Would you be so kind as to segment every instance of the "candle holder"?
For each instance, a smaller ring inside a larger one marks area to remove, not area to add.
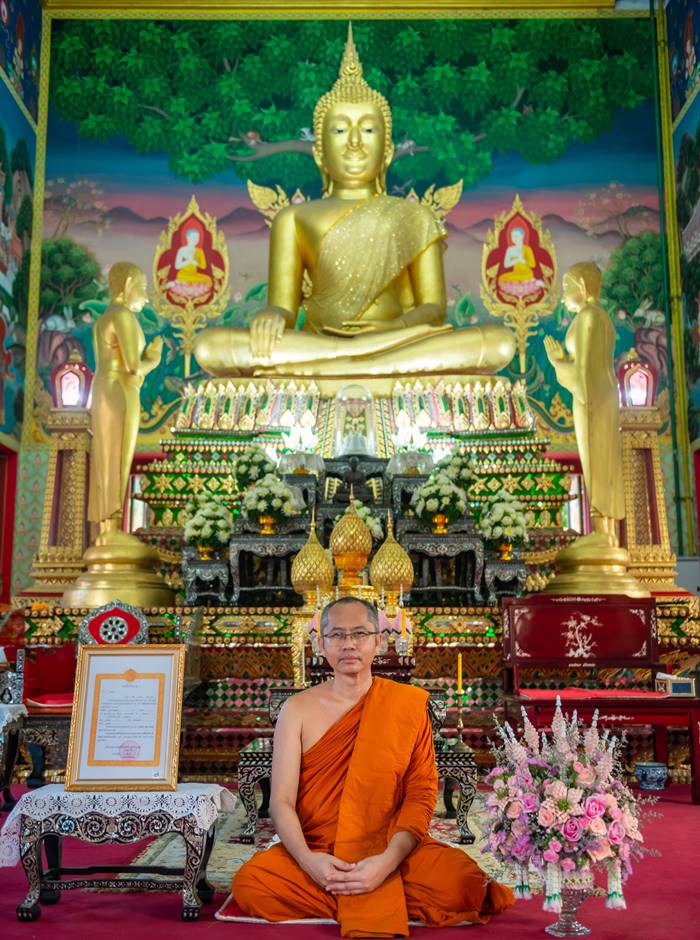
[[[472,749],[464,743],[462,735],[464,727],[463,720],[463,693],[459,694],[458,717],[456,728],[457,732],[455,742],[452,748],[453,752],[463,753],[470,752]]]
[[[394,641],[395,646],[395,650],[398,656],[404,656],[408,655],[409,649],[409,644],[408,637],[397,634]]]

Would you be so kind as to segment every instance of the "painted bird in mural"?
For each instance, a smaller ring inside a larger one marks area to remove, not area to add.
[[[411,179],[402,184],[403,185],[393,184],[391,194],[394,195],[406,196],[408,190],[413,183],[413,179]]]

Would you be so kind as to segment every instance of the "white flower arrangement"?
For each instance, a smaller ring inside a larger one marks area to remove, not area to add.
[[[528,541],[525,508],[519,500],[505,489],[502,489],[488,496],[483,504],[477,528],[485,540],[496,543],[507,542],[516,545]]]
[[[246,492],[243,497],[243,506],[247,514],[258,518],[262,515],[270,516],[277,520],[300,515],[305,511],[305,507],[297,492],[275,473],[267,473],[263,478]]]
[[[359,500],[354,500],[354,505],[358,515],[365,523],[368,527],[372,535],[373,540],[377,541],[383,539],[384,535],[384,531],[381,519]],[[342,518],[341,513],[334,518],[336,523]],[[345,512],[349,511],[350,507],[349,505]]]
[[[469,457],[465,451],[454,450],[442,458],[436,466],[436,470],[440,472],[444,472],[455,484],[463,490],[467,497],[469,489],[476,479],[476,462],[474,458]]]
[[[436,469],[429,477],[427,481],[413,494],[411,505],[415,515],[425,522],[431,522],[433,516],[440,513],[446,515],[449,521],[453,521],[464,516],[467,510],[467,503],[464,490],[455,483],[447,474],[444,469]]]
[[[188,503],[186,510],[187,515],[184,527],[184,536],[186,544],[190,545],[217,548],[228,544],[233,530],[233,518],[229,508],[210,494],[201,494],[192,502]]]
[[[255,444],[237,458],[233,467],[239,489],[243,490],[275,470],[275,464],[263,448]]]

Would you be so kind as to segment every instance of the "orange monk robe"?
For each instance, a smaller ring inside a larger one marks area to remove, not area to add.
[[[375,677],[368,694],[340,719],[302,757],[296,810],[309,848],[352,862],[383,852],[395,831],[411,832],[420,842],[383,884],[368,894],[339,896],[328,893],[304,873],[280,842],[254,856],[234,875],[233,897],[245,914],[273,921],[313,918],[338,920],[343,937],[385,937],[409,935],[408,919],[424,922],[429,927],[450,926],[463,922],[482,923],[514,902],[511,890],[488,879],[471,858],[460,850],[437,842],[427,834],[437,795],[437,778],[431,726],[427,708],[428,695],[424,690]]]

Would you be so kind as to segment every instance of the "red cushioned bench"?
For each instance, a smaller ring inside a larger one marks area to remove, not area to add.
[[[668,762],[667,728],[687,726],[689,733],[692,802],[700,804],[700,698],[672,697],[659,692],[631,689],[590,689],[575,686],[561,689],[529,689],[520,687],[520,671],[525,668],[584,668],[599,669],[626,668],[650,671],[652,680],[659,669],[657,621],[654,598],[632,598],[617,595],[581,596],[537,595],[523,598],[503,598],[503,636],[505,707],[508,720],[519,719],[522,706],[534,725],[540,728],[550,726],[558,695],[567,713],[576,710],[583,723],[590,723],[594,711],[598,710],[600,723],[618,728],[651,725],[653,729],[655,760]]]

